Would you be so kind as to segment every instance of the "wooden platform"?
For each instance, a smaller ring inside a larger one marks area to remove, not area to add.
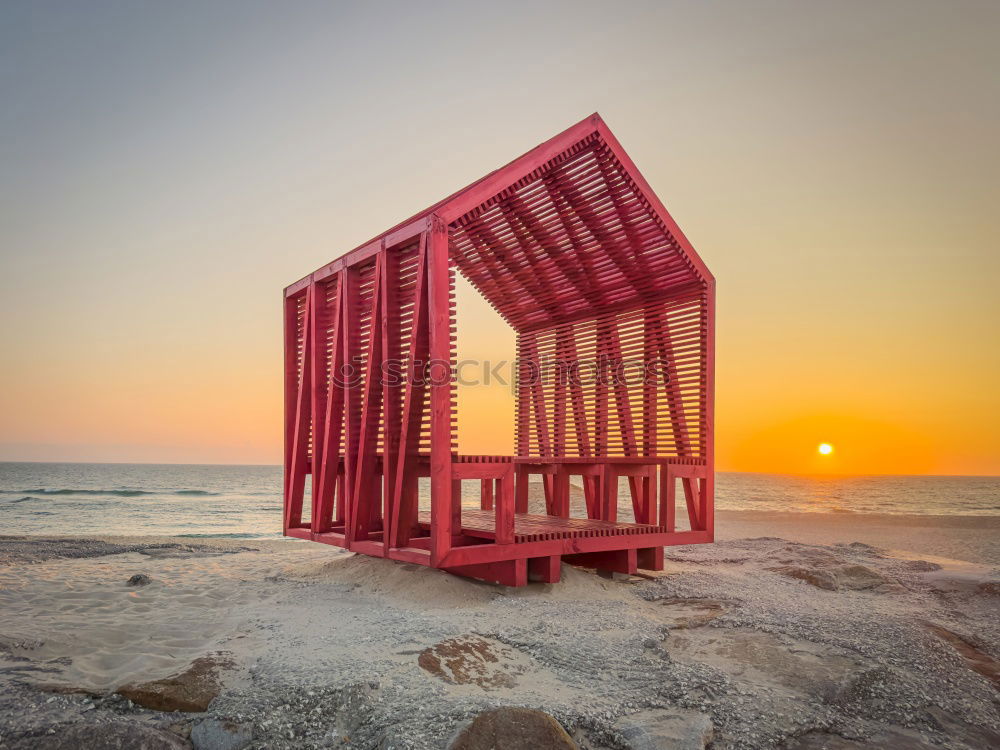
[[[580,518],[560,518],[551,516],[516,513],[514,517],[514,543],[555,540],[577,538],[587,538],[662,533],[663,529],[654,525],[613,522]],[[462,533],[469,536],[493,539],[495,535],[495,516],[493,511],[462,509]],[[419,514],[419,523],[426,528],[430,528],[431,512],[424,511]]]

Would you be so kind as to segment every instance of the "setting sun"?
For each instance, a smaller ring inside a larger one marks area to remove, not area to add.
[[[818,450],[820,454],[827,455],[831,454],[833,451],[833,446],[828,443],[822,443],[818,446]]]

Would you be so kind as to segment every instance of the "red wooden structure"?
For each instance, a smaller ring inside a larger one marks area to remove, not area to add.
[[[509,585],[558,580],[561,560],[606,570],[663,569],[663,545],[711,542],[713,529],[714,278],[600,117],[596,113],[507,165],[285,288],[285,534]],[[461,272],[517,332],[518,370],[515,456],[469,456],[457,454],[454,371],[454,273]],[[544,488],[546,514],[528,514],[529,480],[537,474]],[[571,476],[582,484],[587,517],[570,517]],[[480,508],[462,508],[461,480],[479,480]],[[626,477],[632,504],[629,523],[618,519],[619,477]],[[430,512],[419,510],[418,478],[430,478]],[[681,484],[688,522],[678,525],[675,512],[676,480]],[[303,514],[304,495],[311,494],[311,513]]]

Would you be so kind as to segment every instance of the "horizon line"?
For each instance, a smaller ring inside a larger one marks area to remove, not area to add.
[[[867,473],[831,473],[799,472],[727,470],[717,469],[715,474],[750,474],[824,478],[892,477],[966,478],[1000,478],[1000,474],[936,474],[932,473],[918,474],[865,472]],[[0,459],[0,464],[48,464],[130,466],[195,466],[218,467],[228,466],[235,467],[266,467],[283,468],[282,463],[210,463],[188,462],[141,462],[119,461],[63,461],[41,460],[18,460]]]

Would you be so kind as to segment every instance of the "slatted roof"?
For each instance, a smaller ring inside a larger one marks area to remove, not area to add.
[[[611,307],[624,307],[700,282],[697,271],[610,148],[596,132],[547,164],[541,173],[460,217],[451,224],[451,253],[460,270],[512,326],[520,330],[584,316]]]
[[[515,160],[343,256],[332,265],[348,265],[367,256],[380,241],[413,222],[436,214],[448,224],[452,259],[463,274],[515,330],[539,328],[616,309],[625,309],[712,282],[712,276],[601,118],[596,113]]]

